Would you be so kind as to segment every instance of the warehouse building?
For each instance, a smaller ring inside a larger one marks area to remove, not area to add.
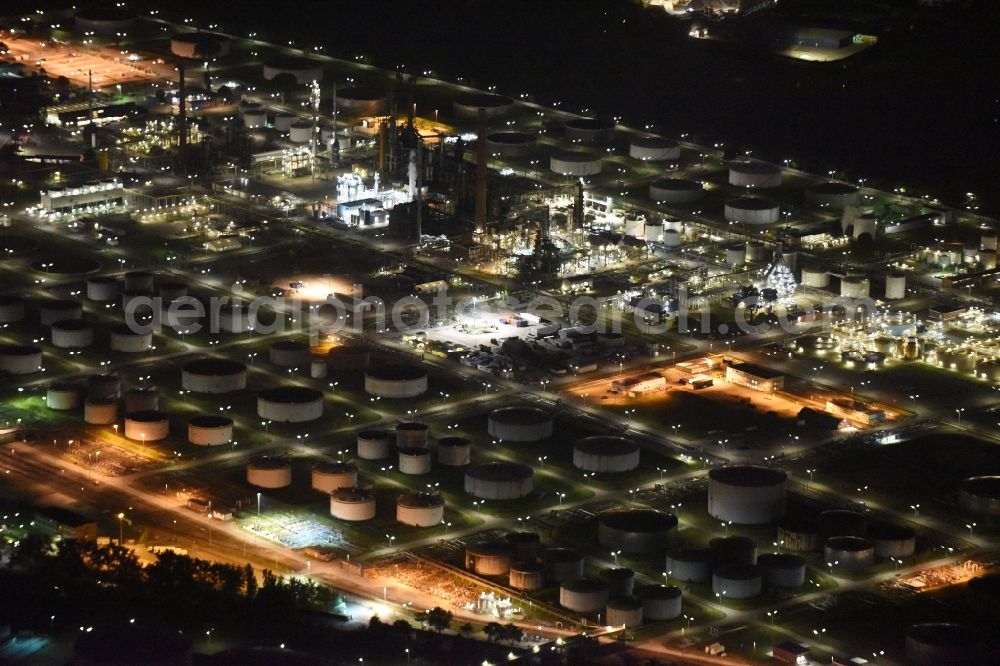
[[[784,385],[784,377],[781,372],[755,364],[745,363],[733,363],[726,368],[725,379],[731,383],[742,386],[756,391],[771,392],[782,389]]]

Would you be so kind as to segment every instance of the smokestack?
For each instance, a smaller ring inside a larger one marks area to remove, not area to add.
[[[92,71],[88,69],[88,108],[89,128],[91,135],[91,148],[96,149],[96,130],[94,122],[93,94],[92,77]]]
[[[486,132],[486,111],[481,107],[478,111],[477,142],[477,152],[475,186],[475,206],[474,223],[476,232],[482,232],[485,228],[487,213],[487,161]]]
[[[178,61],[179,85],[179,152],[184,153],[188,142],[186,116],[186,91],[185,68],[183,61]]]
[[[422,239],[422,205],[423,167],[423,142],[418,137],[416,153],[416,228],[417,242],[419,246]]]
[[[582,228],[583,227],[584,195],[584,185],[582,177],[577,184],[577,191],[574,204],[570,230]]]
[[[379,123],[378,132],[378,172],[384,174],[386,171],[386,121],[384,120]]]

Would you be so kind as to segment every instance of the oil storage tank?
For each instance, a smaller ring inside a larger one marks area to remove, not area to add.
[[[114,424],[117,420],[117,403],[111,399],[98,399],[88,398],[84,404],[84,420],[86,424],[101,425],[109,425]]]
[[[529,134],[513,131],[502,131],[488,134],[486,138],[487,150],[490,155],[502,158],[520,157],[529,153],[536,143],[536,138]]]
[[[74,384],[62,382],[57,382],[48,386],[46,392],[46,404],[48,408],[61,411],[78,409],[81,405],[82,399],[82,392],[80,388]]]
[[[119,280],[111,276],[91,276],[86,281],[86,292],[88,300],[103,302],[114,301],[120,294],[120,284]]]
[[[371,460],[383,459],[389,457],[391,449],[391,443],[394,439],[394,434],[384,430],[364,430],[357,433],[357,453],[359,458]]]
[[[153,273],[142,271],[129,271],[124,276],[124,288],[127,290],[151,292],[154,284],[154,277]]]
[[[775,165],[757,160],[733,161],[729,167],[729,183],[734,186],[759,189],[774,188],[781,185],[781,168]]]
[[[698,201],[704,196],[704,185],[700,182],[681,178],[665,177],[650,182],[648,193],[649,198],[655,202],[665,204],[690,204]]]
[[[21,297],[10,295],[0,295],[0,324],[7,324],[16,322],[22,320],[25,314],[25,308],[24,301]]]
[[[635,578],[635,573],[632,569],[621,567],[616,567],[601,571],[600,577],[608,587],[610,598],[616,598],[631,596],[634,588]]]
[[[358,481],[358,471],[356,466],[350,463],[338,462],[322,462],[313,466],[311,473],[311,485],[314,490],[328,494],[340,488],[356,486]]]
[[[675,141],[664,137],[654,136],[635,136],[629,140],[629,156],[636,160],[658,162],[679,160],[681,153],[680,145]]]
[[[528,466],[515,463],[501,462],[490,462],[477,465],[467,469],[465,473],[464,488],[467,493],[482,499],[502,500],[515,499],[527,496],[533,490],[533,470]]]
[[[650,509],[614,509],[600,513],[598,520],[598,539],[601,544],[613,550],[620,550],[627,553],[648,553],[665,549],[676,532],[678,522],[676,517],[672,514]]]
[[[647,621],[662,621],[671,620],[681,616],[683,607],[681,590],[677,587],[664,585],[647,585],[637,589],[635,595],[642,603],[643,618]]]
[[[550,170],[555,173],[567,176],[579,177],[600,174],[602,166],[602,159],[600,155],[581,152],[564,152],[550,155]]]
[[[977,515],[992,517],[1000,517],[1000,476],[977,476],[966,479],[961,483],[958,495],[959,505],[965,510]]]
[[[210,393],[214,394],[238,391],[246,388],[247,369],[243,363],[220,358],[201,358],[186,363],[182,368],[182,389],[198,393]]]
[[[188,440],[190,444],[197,446],[217,446],[231,443],[233,435],[233,420],[226,416],[207,414],[193,416],[188,423]]]
[[[277,489],[289,486],[292,480],[292,466],[289,460],[278,458],[262,457],[249,462],[246,468],[247,481],[250,485],[267,489]]]
[[[638,466],[640,453],[638,444],[621,437],[609,436],[592,436],[577,440],[573,446],[573,465],[579,469],[592,472],[615,473],[630,471]]]
[[[505,96],[482,93],[469,93],[458,96],[453,102],[453,110],[456,115],[465,119],[476,119],[481,109],[488,118],[502,115],[510,110],[513,106],[513,100]]]
[[[806,561],[802,556],[784,553],[769,553],[758,556],[757,564],[762,573],[764,583],[770,587],[795,588],[804,584],[806,571]]]
[[[439,464],[447,466],[461,466],[469,464],[471,455],[471,445],[468,439],[461,437],[445,437],[438,440],[437,444],[438,460]]]
[[[771,468],[749,465],[733,465],[714,469],[709,472],[708,511],[710,515],[722,521],[730,521],[737,524],[766,524],[777,520],[784,514],[787,476],[785,472]]]
[[[481,575],[498,576],[506,574],[510,568],[511,560],[511,551],[509,546],[505,543],[493,541],[486,541],[468,545],[466,549],[465,562],[465,568]]]
[[[121,389],[121,380],[119,376],[115,375],[106,374],[104,375],[92,375],[88,377],[86,382],[87,392],[87,397],[91,399],[118,399]]]
[[[839,536],[847,536],[864,537],[867,532],[867,518],[864,514],[847,510],[835,509],[822,512],[819,517],[819,533],[821,539]]]
[[[159,409],[159,395],[157,391],[153,389],[132,388],[125,392],[125,410],[128,414],[137,412],[154,411]]]
[[[598,580],[587,578],[582,578],[564,582],[560,586],[559,605],[566,609],[581,613],[591,613],[604,610],[607,605],[609,598],[608,590],[606,584]]]
[[[428,387],[428,379],[427,372],[422,368],[416,366],[402,365],[386,365],[384,366],[368,368],[365,372],[365,390],[368,394],[385,398],[399,399],[416,397],[426,392]]]
[[[900,559],[912,556],[916,548],[916,532],[911,528],[904,525],[888,523],[875,523],[869,527],[867,538],[873,543],[875,556],[881,558],[890,558]]]
[[[566,548],[549,548],[542,552],[541,561],[544,566],[547,579],[553,582],[560,582],[582,578],[584,569],[584,558],[579,552]]]
[[[778,522],[776,538],[778,544],[782,549],[798,552],[811,552],[816,550],[820,547],[821,541],[817,524],[813,520],[796,518],[785,518]]]
[[[564,138],[571,143],[591,144],[606,143],[614,137],[615,126],[614,122],[591,118],[577,118],[567,121],[564,125]]]
[[[733,564],[718,567],[713,571],[712,582],[712,588],[713,594],[719,595],[724,598],[733,599],[745,599],[755,597],[761,593],[763,581],[761,570],[757,565],[745,565]]]
[[[551,436],[553,431],[553,418],[543,410],[532,407],[505,407],[491,411],[488,418],[488,432],[491,437],[506,442],[533,442],[542,440]]]
[[[769,198],[750,196],[743,196],[726,201],[724,208],[724,216],[727,221],[751,225],[766,225],[776,223],[780,216],[780,205]]]
[[[505,538],[507,542],[513,549],[513,559],[520,561],[532,561],[536,559],[540,550],[540,538],[537,532],[523,531],[508,533]]]
[[[330,349],[327,353],[327,360],[329,368],[334,371],[362,371],[366,369],[370,362],[370,348],[359,345],[342,345]]]
[[[0,345],[0,371],[14,375],[20,375],[29,374],[41,371],[42,363],[42,350],[38,347],[26,345]]]
[[[397,500],[397,509],[396,516],[399,523],[410,526],[427,527],[442,524],[444,517],[444,498],[438,493],[411,492],[400,495]]]
[[[981,639],[974,631],[964,625],[949,623],[924,623],[911,626],[906,635],[905,642],[905,654],[908,663],[917,666],[976,666],[986,663]]]
[[[531,561],[521,561],[511,564],[509,572],[509,584],[512,588],[529,591],[539,589],[544,586],[545,578],[543,566],[537,562]]]
[[[423,423],[417,422],[405,422],[397,424],[396,429],[396,443],[398,448],[427,448],[429,445],[429,426]]]
[[[757,560],[757,546],[753,539],[745,536],[734,535],[726,537],[714,538],[710,542],[714,562],[718,565],[729,564],[755,564]]]
[[[409,475],[418,475],[430,473],[432,465],[432,458],[431,451],[424,447],[407,447],[398,449],[398,468],[401,473]]]
[[[850,536],[829,537],[824,544],[824,562],[835,571],[861,572],[871,567],[875,557],[873,543],[867,539]]]
[[[376,498],[372,492],[355,487],[344,487],[334,490],[330,495],[330,515],[341,520],[355,522],[367,520],[374,518],[376,514]]]
[[[163,412],[152,410],[129,413],[126,416],[124,426],[125,437],[137,441],[147,442],[165,439],[169,433],[169,417]]]
[[[323,395],[319,390],[298,386],[282,386],[264,390],[258,393],[257,400],[257,413],[259,417],[278,422],[305,422],[314,420],[323,416]]]
[[[613,598],[608,601],[606,608],[606,620],[607,626],[618,627],[635,627],[641,625],[643,620],[643,602],[636,598],[628,596],[624,597]]]
[[[381,114],[386,101],[385,91],[374,87],[349,86],[337,89],[337,109],[349,115],[358,116],[369,116]]]
[[[812,185],[805,190],[805,202],[820,208],[826,208],[836,210],[842,210],[850,206],[856,206],[859,202],[860,197],[858,187],[850,184],[836,181],[826,181]]]
[[[40,322],[46,326],[51,326],[57,322],[67,320],[76,320],[81,319],[83,312],[81,304],[77,301],[69,299],[48,299],[43,301],[39,304]]]
[[[113,325],[109,332],[109,344],[112,351],[124,353],[140,353],[150,351],[152,347],[153,339],[153,332],[140,329],[133,330],[125,323]]]
[[[271,364],[281,367],[290,367],[295,368],[308,366],[310,362],[311,358],[309,345],[305,342],[294,340],[280,340],[271,344],[269,348],[269,360]]]
[[[706,548],[680,548],[668,551],[665,565],[669,577],[686,582],[704,582],[710,580],[714,559],[713,552]]]

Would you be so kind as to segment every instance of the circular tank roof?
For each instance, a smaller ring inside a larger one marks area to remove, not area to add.
[[[677,141],[663,137],[655,136],[640,136],[630,139],[630,144],[639,147],[653,149],[668,149],[675,148],[679,145]]]
[[[979,476],[966,479],[961,483],[961,488],[965,493],[979,497],[993,499],[1000,499],[1000,476]]]
[[[599,520],[607,526],[620,530],[638,533],[655,532],[675,528],[678,523],[677,517],[672,514],[650,509],[615,509],[600,513]]]
[[[699,191],[703,189],[703,185],[699,182],[680,178],[659,178],[650,184],[651,188],[674,191]]]
[[[509,423],[521,425],[539,425],[551,421],[551,416],[543,410],[532,407],[506,407],[491,411],[489,417],[494,422]]]
[[[271,344],[269,348],[284,351],[301,351],[306,350],[310,347],[307,343],[295,340],[280,340]]]
[[[564,126],[579,130],[588,131],[605,131],[614,129],[615,125],[613,122],[592,118],[576,118],[566,122]]]
[[[0,354],[8,356],[28,356],[41,353],[41,349],[37,347],[24,345],[0,345]]]
[[[552,157],[565,162],[584,163],[598,161],[601,159],[601,155],[596,155],[584,152],[559,152],[553,154]]]
[[[765,210],[777,208],[778,204],[772,200],[764,197],[742,196],[727,201],[726,205],[732,208],[736,208],[746,210]]]
[[[634,597],[619,597],[621,598],[610,599],[607,604],[608,609],[623,610],[636,610],[642,607],[642,601]]]
[[[843,195],[852,194],[858,192],[858,188],[851,184],[834,181],[827,181],[815,184],[809,187],[811,191],[823,194],[834,195]]]
[[[247,466],[254,469],[268,470],[286,469],[291,467],[291,462],[287,459],[272,457],[262,457],[252,460]]]
[[[468,551],[478,555],[489,556],[496,556],[509,554],[511,549],[509,545],[505,543],[496,541],[486,541],[468,545]]]
[[[593,593],[600,592],[607,589],[607,585],[602,581],[590,578],[582,578],[563,582],[560,587],[570,591],[584,593]]]
[[[93,328],[92,324],[82,319],[68,319],[58,321],[53,324],[51,328],[67,331],[79,331],[91,329]]]
[[[773,569],[797,569],[805,566],[806,562],[804,558],[797,555],[785,553],[769,553],[758,556],[757,560],[757,564],[762,567],[767,567]]]
[[[429,508],[443,506],[445,501],[439,493],[410,492],[400,495],[397,500],[397,504],[401,506],[413,508]]]
[[[330,494],[333,500],[343,503],[367,503],[375,500],[374,494],[367,490],[355,487],[344,487],[335,490]]]
[[[402,456],[419,457],[432,455],[430,449],[421,447],[402,447],[398,449],[398,453]]]
[[[715,481],[729,485],[751,487],[756,487],[776,485],[785,482],[787,474],[782,471],[764,467],[748,465],[735,465],[712,469],[709,473],[710,478]]]
[[[165,413],[155,410],[143,410],[126,414],[126,418],[131,421],[145,423],[161,422],[167,420],[169,418]]]
[[[322,392],[310,388],[298,386],[282,386],[264,390],[259,393],[259,397],[270,402],[291,404],[312,402],[323,398]]]
[[[353,463],[324,461],[320,462],[313,466],[313,472],[321,474],[337,475],[354,472],[357,473],[357,468]]]
[[[467,476],[484,481],[495,481],[500,482],[521,480],[531,478],[533,474],[533,470],[528,466],[516,463],[502,462],[489,462],[472,467],[466,471]]]
[[[428,430],[429,426],[427,424],[420,422],[406,422],[397,424],[396,429],[398,432],[399,430],[406,431],[420,431],[420,432]]]
[[[638,588],[635,592],[636,596],[641,599],[653,599],[660,600],[675,599],[681,596],[681,591],[678,587],[663,585],[648,585]]]
[[[468,93],[458,97],[455,101],[458,105],[469,107],[496,108],[508,105],[514,101],[511,98],[504,96],[481,93]]]
[[[445,437],[438,440],[438,446],[447,448],[454,447],[466,447],[470,446],[470,442],[468,439],[460,437]]]
[[[732,580],[749,580],[761,576],[760,569],[756,565],[740,564],[728,564],[717,567],[714,573],[721,578]]]
[[[219,428],[233,426],[233,420],[229,417],[207,414],[205,415],[198,415],[193,417],[189,420],[189,424],[196,427],[207,428]]]
[[[392,381],[415,380],[426,376],[427,372],[424,369],[417,366],[397,364],[393,364],[370,368],[365,371],[367,376],[376,379],[387,381]]]
[[[488,142],[507,145],[522,145],[535,141],[535,137],[526,133],[514,131],[501,131],[488,134],[486,138]]]
[[[591,436],[576,441],[573,446],[577,450],[588,454],[614,456],[630,454],[639,450],[639,446],[634,442],[621,437],[611,436]]]
[[[236,374],[246,371],[246,366],[242,363],[226,359],[216,358],[203,358],[188,362],[183,367],[184,371],[199,375],[210,376],[222,376]]]
[[[825,545],[832,549],[848,552],[859,552],[873,548],[871,542],[864,538],[848,536],[836,536],[828,539]]]

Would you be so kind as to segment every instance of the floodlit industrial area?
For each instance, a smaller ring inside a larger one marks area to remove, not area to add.
[[[43,102],[26,114],[24,101],[0,104],[0,146],[15,149],[0,173],[0,589],[52,568],[51,588],[0,612],[0,662],[23,663],[612,664],[991,664],[1000,659],[995,629],[1000,598],[1000,325],[997,221],[980,213],[976,194],[952,203],[833,171],[818,174],[717,143],[535,101],[531,96],[401,67],[391,70],[180,18],[117,6],[8,16],[0,24],[0,80],[33,81]],[[647,2],[672,14],[736,15],[741,2]],[[159,616],[188,602],[199,609],[175,626]],[[194,580],[205,583],[196,597],[166,592]]]

